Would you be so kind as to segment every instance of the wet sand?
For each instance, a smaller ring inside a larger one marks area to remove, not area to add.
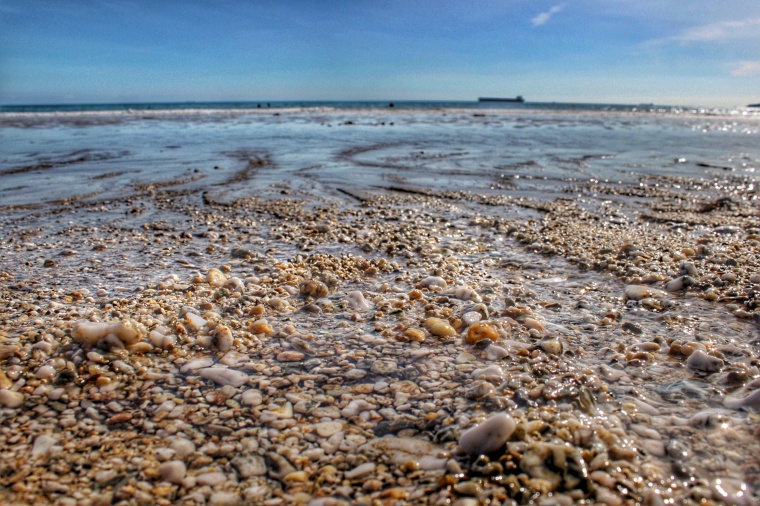
[[[643,174],[633,182],[569,181],[561,194],[533,197],[507,184],[482,192],[385,179],[384,187],[334,183],[330,191],[309,191],[309,177],[275,180],[268,171],[275,163],[263,156],[235,167],[216,186],[185,178],[177,184],[135,186],[125,195],[101,200],[94,196],[5,208],[0,225],[2,293],[0,333],[0,497],[9,504],[460,504],[754,504],[760,487],[760,355],[760,232],[755,179],[730,173],[713,179]]]

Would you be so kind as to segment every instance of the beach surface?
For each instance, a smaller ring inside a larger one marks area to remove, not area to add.
[[[745,113],[451,109],[399,110],[292,108],[273,111],[107,111],[0,114],[0,499],[7,504],[265,504],[269,505],[410,504],[758,504],[760,487],[760,209],[758,202],[760,115]]]

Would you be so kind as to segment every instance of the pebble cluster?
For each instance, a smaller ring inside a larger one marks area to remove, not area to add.
[[[5,503],[36,504],[338,505],[343,504],[753,504],[760,488],[760,383],[759,354],[760,235],[757,206],[749,190],[727,199],[713,186],[700,199],[661,201],[662,180],[654,195],[632,185],[628,194],[653,198],[644,209],[571,199],[542,200],[427,189],[336,194],[331,199],[276,188],[227,202],[223,192],[180,192],[154,187],[126,199],[11,212],[0,224],[0,497]],[[598,185],[572,191],[601,192]]]

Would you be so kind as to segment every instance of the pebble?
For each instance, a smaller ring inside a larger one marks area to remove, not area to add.
[[[421,284],[428,288],[433,288],[435,287],[443,289],[447,288],[447,283],[443,277],[437,276],[429,276],[420,281],[420,285]]]
[[[301,352],[293,351],[285,351],[278,354],[276,358],[279,362],[300,362],[304,360],[305,354]]]
[[[161,475],[161,479],[170,483],[177,484],[181,484],[185,477],[187,471],[185,463],[180,460],[175,460],[173,461],[165,462],[159,466],[159,471]]]
[[[202,486],[207,485],[213,487],[220,484],[225,482],[228,478],[226,474],[221,472],[206,472],[195,476],[196,482]]]
[[[391,360],[378,360],[372,364],[371,369],[373,373],[381,375],[389,375],[395,373],[397,369],[397,363]]]
[[[15,408],[19,407],[23,405],[25,401],[25,397],[23,393],[9,390],[7,389],[0,389],[0,405],[9,408]]]
[[[32,452],[32,457],[36,457],[48,454],[52,448],[54,448],[58,442],[57,438],[47,435],[41,435],[36,437],[33,445]]]
[[[314,425],[314,430],[319,436],[324,438],[328,438],[339,432],[343,430],[343,423],[336,421],[332,421],[328,422],[324,422],[320,423]]]
[[[211,380],[220,385],[229,385],[237,388],[243,385],[248,381],[249,377],[248,375],[240,371],[234,370],[221,366],[215,366],[200,370],[200,374],[203,378]]]
[[[663,291],[644,285],[629,285],[625,287],[624,294],[625,299],[640,301],[643,299],[652,298],[660,298],[667,297],[667,293]]]
[[[438,337],[446,338],[447,337],[453,337],[457,335],[456,330],[447,322],[439,318],[435,317],[430,317],[425,320],[425,325],[432,334]]]
[[[346,294],[346,299],[353,310],[361,312],[366,311],[370,309],[369,303],[364,296],[361,291],[351,291]]]
[[[470,345],[475,344],[485,339],[488,339],[494,341],[498,340],[499,334],[495,327],[485,322],[478,322],[468,328],[465,342]]]
[[[723,366],[723,361],[716,357],[709,355],[702,350],[696,349],[689,357],[687,361],[687,365],[689,368],[705,372],[716,372],[721,370]]]
[[[363,478],[370,475],[374,472],[376,468],[376,464],[372,462],[367,462],[356,467],[345,473],[345,477],[350,480]]]
[[[493,452],[503,447],[518,425],[511,416],[505,413],[500,413],[492,416],[482,423],[471,428],[460,435],[457,452],[473,456],[481,454],[485,454]]]
[[[240,504],[240,495],[236,492],[230,492],[216,491],[218,492],[213,492],[210,496],[208,503],[209,506],[235,506]]]
[[[263,457],[256,455],[238,455],[231,460],[231,464],[237,469],[241,478],[246,479],[256,476],[262,476],[267,474],[267,467]]]

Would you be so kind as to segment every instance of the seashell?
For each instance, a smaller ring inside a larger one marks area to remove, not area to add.
[[[467,344],[472,345],[477,343],[485,339],[489,339],[492,341],[496,341],[499,337],[498,330],[488,323],[484,322],[479,322],[469,327],[465,341]]]
[[[210,285],[214,287],[221,287],[225,283],[227,279],[223,273],[219,269],[211,268],[207,273],[206,278],[206,282]]]
[[[438,337],[453,337],[457,335],[456,330],[447,322],[439,318],[434,317],[430,317],[425,320],[425,325],[432,334]]]
[[[304,297],[321,298],[325,297],[329,294],[329,290],[326,284],[320,281],[316,280],[307,280],[299,285],[299,291],[300,295]]]
[[[213,332],[213,336],[215,340],[216,345],[219,350],[224,352],[228,351],[232,348],[233,342],[233,337],[230,329],[225,325],[217,325]]]
[[[458,286],[453,290],[446,292],[451,295],[460,300],[468,301],[481,302],[482,299],[478,293],[474,290],[468,287],[462,286]]]
[[[248,326],[248,331],[254,334],[262,334],[269,335],[274,334],[274,330],[267,320],[262,318],[251,322]]]
[[[420,342],[424,341],[426,336],[425,332],[421,329],[415,328],[409,328],[403,334],[408,340],[416,342]]]
[[[533,318],[526,317],[523,323],[526,328],[530,330],[532,329],[542,333],[544,332],[544,326],[537,320]]]

